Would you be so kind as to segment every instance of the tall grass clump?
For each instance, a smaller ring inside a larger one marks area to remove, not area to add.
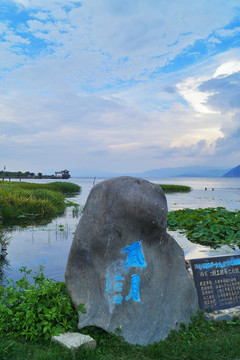
[[[40,219],[48,217],[53,217],[62,214],[69,203],[65,201],[65,197],[68,192],[75,194],[80,191],[80,186],[70,183],[59,182],[46,184],[42,184],[19,182],[8,182],[4,181],[0,183],[0,212],[2,224],[11,223],[14,221],[18,223],[23,220],[30,219]]]
[[[78,193],[81,191],[81,187],[76,184],[68,182],[67,182],[55,181],[57,182],[52,182],[48,184],[46,184],[46,188],[50,190],[59,191],[63,193],[63,194],[67,194]]]
[[[63,212],[65,208],[64,198],[63,194],[42,189],[34,191],[14,188],[10,190],[11,189],[0,189],[0,205],[3,225],[6,220],[14,218],[18,218],[22,216],[32,215],[36,215],[41,217],[48,216],[52,216],[59,213]]]
[[[161,187],[165,193],[183,192],[189,192],[191,191],[191,187],[183,185],[179,185],[165,184],[160,184]]]
[[[37,183],[9,181],[1,181],[0,184],[0,188],[4,187],[13,188],[18,188],[30,190],[41,189],[56,191],[60,192],[64,194],[73,193],[77,194],[81,191],[81,187],[78,185],[73,183],[67,182],[62,182],[58,181],[49,183]]]

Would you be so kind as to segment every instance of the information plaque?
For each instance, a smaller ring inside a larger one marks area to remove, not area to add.
[[[198,294],[200,310],[217,310],[230,308],[240,305],[240,255],[232,255],[233,256],[210,257],[212,258],[194,259],[190,260],[190,262],[193,273],[195,284]]]

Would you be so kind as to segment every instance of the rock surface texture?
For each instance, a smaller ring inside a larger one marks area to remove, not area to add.
[[[67,288],[73,303],[76,307],[81,303],[85,304],[86,314],[79,312],[79,329],[88,325],[99,327],[113,333],[117,328],[121,328],[121,334],[129,343],[145,345],[164,339],[172,329],[177,329],[181,322],[188,323],[191,315],[195,314],[198,309],[198,299],[194,282],[186,269],[183,250],[170,235],[166,234],[167,216],[167,204],[165,196],[160,186],[151,183],[145,180],[129,177],[120,177],[104,181],[94,186],[88,197],[83,214],[78,225],[70,251],[65,275]]]

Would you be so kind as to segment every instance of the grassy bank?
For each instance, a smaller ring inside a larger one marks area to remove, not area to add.
[[[212,360],[235,359],[239,358],[240,344],[240,321],[214,323],[205,321],[202,313],[192,319],[192,321],[188,327],[183,325],[180,331],[172,331],[166,339],[145,347],[126,343],[121,337],[121,333],[115,334],[109,334],[100,329],[92,327],[87,327],[80,332],[92,336],[97,342],[96,351],[80,349],[76,351],[71,351],[51,342],[50,337],[58,332],[71,331],[78,331],[76,311],[72,307],[64,284],[45,278],[41,266],[38,272],[33,275],[34,283],[30,285],[28,278],[32,275],[30,270],[22,268],[23,277],[15,282],[9,282],[6,287],[0,287],[0,360],[67,360],[71,359],[78,360],[82,359],[101,360],[105,359],[112,360],[139,360],[154,359],[171,360],[175,359],[202,360]]]
[[[48,217],[53,217],[63,213],[66,207],[65,198],[66,194],[80,193],[80,188],[78,185],[66,182],[55,182],[47,184],[42,184],[22,182],[12,182],[0,181],[0,212],[1,220],[3,225],[10,223],[16,224],[26,219],[40,219]]]
[[[75,184],[68,182],[59,181],[48,183],[43,184],[41,183],[34,183],[19,181],[0,181],[0,189],[5,188],[14,189],[12,188],[31,190],[37,190],[41,189],[48,190],[56,191],[60,192],[64,194],[79,193],[81,189],[77,184]]]
[[[224,360],[239,359],[240,345],[240,326],[239,322],[228,323],[224,322],[214,324],[205,322],[200,315],[199,317],[195,318],[189,328],[181,330],[177,332],[173,332],[164,340],[146,347],[130,345],[117,336],[112,334],[108,334],[99,329],[93,328],[88,328],[81,332],[94,337],[97,342],[97,346],[95,350],[86,350],[81,348],[76,351],[72,351],[61,347],[60,345],[45,341],[33,342],[27,341],[20,337],[14,338],[0,337],[0,348],[1,360],[137,360],[220,360]]]
[[[161,187],[165,193],[169,193],[182,192],[189,192],[191,191],[191,187],[183,185],[179,185],[165,184],[160,184]]]

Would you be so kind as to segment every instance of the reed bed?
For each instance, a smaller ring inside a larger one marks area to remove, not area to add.
[[[161,187],[165,193],[183,192],[189,192],[191,191],[191,187],[183,185],[179,185],[165,184],[160,184]]]
[[[58,191],[64,194],[78,193],[81,191],[81,187],[76,184],[75,184],[68,182],[62,182],[58,181],[54,182],[41,184],[37,183],[24,182],[16,181],[1,181],[0,184],[0,189],[3,188],[13,188],[33,190],[43,189],[47,190]]]
[[[70,183],[57,183],[42,184],[19,182],[8,182],[4,181],[0,183],[0,218],[3,224],[10,222],[18,223],[22,220],[28,218],[36,218],[53,217],[63,213],[67,205],[65,202],[65,196],[68,192],[75,193],[80,191],[80,186]]]

